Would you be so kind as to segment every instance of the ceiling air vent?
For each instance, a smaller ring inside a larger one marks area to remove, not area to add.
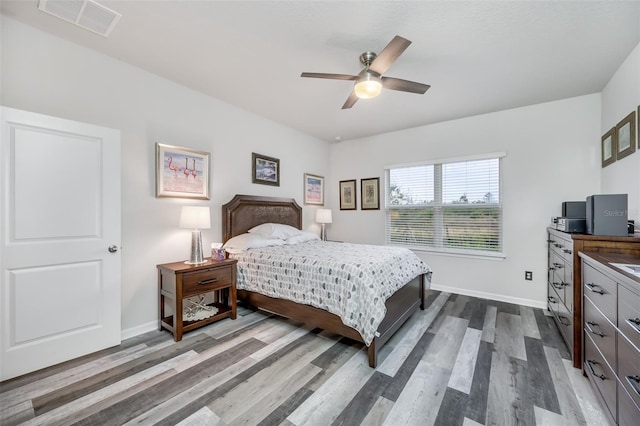
[[[92,0],[40,0],[38,6],[40,10],[78,26],[106,37],[108,37],[113,29],[120,19],[122,15]]]

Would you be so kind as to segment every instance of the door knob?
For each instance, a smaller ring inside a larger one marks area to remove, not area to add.
[[[108,251],[111,253],[116,253],[118,251],[118,247],[116,245],[112,245],[108,247]]]

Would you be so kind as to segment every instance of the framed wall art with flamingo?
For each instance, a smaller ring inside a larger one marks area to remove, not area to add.
[[[210,156],[209,152],[198,151],[181,147],[156,143],[156,197],[176,197],[198,199],[209,199],[209,178]]]

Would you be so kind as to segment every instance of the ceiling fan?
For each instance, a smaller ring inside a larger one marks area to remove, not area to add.
[[[378,55],[374,52],[368,51],[361,54],[359,58],[360,62],[364,65],[364,69],[356,75],[302,72],[301,77],[317,78],[355,81],[353,90],[342,107],[342,109],[352,108],[359,98],[372,98],[379,95],[383,87],[387,89],[422,94],[431,86],[416,82],[390,77],[382,76],[412,42],[396,35]]]

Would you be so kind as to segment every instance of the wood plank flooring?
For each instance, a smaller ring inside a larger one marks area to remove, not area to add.
[[[381,351],[377,370],[368,367],[366,350],[360,343],[275,316],[240,308],[238,320],[225,320],[186,334],[181,342],[175,342],[167,331],[152,332],[123,342],[120,346],[1,383],[0,388],[0,424],[7,425],[392,425],[607,425],[607,420],[580,370],[572,368],[568,353],[551,318],[539,309],[429,290],[425,310],[415,313]]]

